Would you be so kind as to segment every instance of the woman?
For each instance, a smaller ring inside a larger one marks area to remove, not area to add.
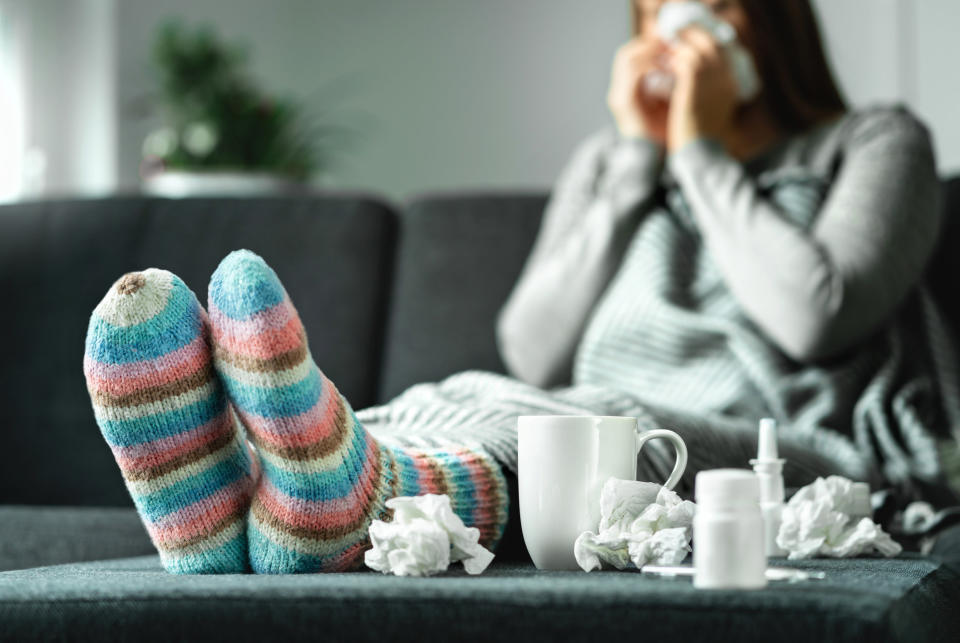
[[[942,482],[935,440],[957,424],[954,372],[936,309],[919,282],[939,232],[939,185],[927,130],[901,107],[847,111],[828,68],[809,1],[724,0],[708,3],[717,16],[732,25],[756,62],[764,89],[755,100],[738,105],[735,79],[721,50],[704,31],[689,28],[668,54],[676,80],[668,104],[648,99],[641,80],[657,65],[665,46],[655,35],[659,0],[636,0],[633,39],[616,53],[608,102],[617,124],[590,137],[577,151],[557,185],[530,259],[498,322],[504,358],[517,377],[544,387],[567,381],[600,384],[634,393],[658,419],[667,422],[693,442],[716,439],[714,449],[691,444],[691,455],[710,453],[703,466],[725,462],[742,467],[758,417],[775,416],[794,443],[787,458],[808,469],[933,492]],[[749,418],[740,429],[715,425],[720,418]]]
[[[641,0],[635,8],[634,37],[615,55],[608,101],[616,125],[593,134],[577,149],[555,186],[534,248],[498,323],[498,339],[513,378],[473,370],[410,388],[388,404],[355,412],[313,362],[294,306],[273,271],[255,254],[242,250],[225,257],[210,281],[207,312],[177,276],[155,269],[125,275],[111,288],[90,319],[84,368],[96,416],[166,569],[177,573],[333,571],[361,566],[370,522],[387,514],[384,502],[391,496],[446,492],[457,514],[481,531],[481,544],[500,550],[519,546],[516,494],[516,416],[533,413],[633,415],[644,425],[672,427],[686,439],[692,460],[680,491],[689,493],[697,469],[745,465],[756,449],[756,420],[771,415],[781,422],[789,485],[831,473],[914,489],[943,487],[935,441],[956,419],[950,367],[933,345],[939,330],[935,308],[918,285],[938,228],[938,180],[927,131],[901,108],[847,112],[828,71],[808,0],[712,2],[713,12],[731,24],[758,64],[763,90],[755,100],[739,105],[727,60],[707,33],[690,28],[669,48],[655,36],[654,20],[661,2]],[[653,102],[640,90],[643,77],[659,63],[669,67],[676,79],[668,102]],[[638,477],[665,479],[671,459],[662,451],[645,449]]]

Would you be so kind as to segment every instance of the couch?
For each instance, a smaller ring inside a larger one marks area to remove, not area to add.
[[[494,339],[494,319],[517,277],[536,234],[547,196],[542,193],[433,193],[392,204],[369,194],[339,192],[250,199],[215,198],[172,200],[134,196],[94,200],[55,200],[0,206],[0,287],[5,305],[0,318],[0,436],[0,640],[489,640],[588,640],[643,636],[652,640],[957,640],[960,635],[960,530],[941,535],[928,555],[908,553],[891,560],[812,561],[802,565],[828,572],[824,582],[772,586],[761,592],[695,592],[688,581],[654,578],[635,572],[538,572],[522,546],[516,508],[494,564],[480,576],[470,577],[457,568],[435,578],[397,578],[370,571],[304,576],[173,576],[163,572],[93,418],[80,367],[88,315],[116,277],[127,271],[153,266],[174,270],[205,302],[207,280],[222,256],[242,246],[260,253],[279,274],[300,312],[317,363],[357,409],[389,400],[409,386],[471,368],[505,373]],[[943,243],[930,269],[931,284],[958,336],[960,311],[950,297],[960,258],[951,251],[960,233],[955,216],[946,220]],[[960,180],[945,182],[946,211],[960,216]]]

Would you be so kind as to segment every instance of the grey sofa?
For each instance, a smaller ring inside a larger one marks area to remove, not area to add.
[[[385,577],[373,572],[303,576],[180,577],[163,572],[132,506],[117,468],[93,420],[80,366],[88,315],[113,280],[126,271],[155,265],[175,271],[205,301],[207,280],[222,256],[242,246],[258,252],[276,269],[301,313],[316,361],[357,409],[390,399],[409,386],[471,368],[505,372],[494,339],[494,318],[518,275],[538,229],[545,193],[427,194],[396,206],[370,195],[341,193],[280,198],[167,200],[136,197],[27,203],[0,207],[0,331],[0,409],[0,640],[481,640],[582,640],[634,636],[696,640],[959,640],[960,531],[940,537],[931,555],[906,554],[895,560],[817,561],[805,564],[829,572],[821,583],[776,586],[762,592],[694,592],[688,581],[656,579],[632,572],[548,573],[535,571],[522,545],[515,509],[496,561],[482,576],[468,577],[456,569],[441,577],[421,579]],[[960,317],[951,296],[960,257],[949,251],[958,226],[949,218],[943,246],[931,268],[932,284],[953,325]],[[960,215],[960,181],[947,182],[947,211]]]

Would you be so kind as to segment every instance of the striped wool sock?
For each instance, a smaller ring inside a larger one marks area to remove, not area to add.
[[[91,315],[86,341],[83,371],[98,424],[117,461],[130,494],[165,568],[171,573],[229,573],[249,571],[246,534],[246,519],[258,469],[241,434],[212,366],[208,318],[192,291],[177,277],[168,271],[150,269],[125,275],[115,283]]]
[[[303,326],[288,296],[273,270],[258,256],[242,249],[225,257],[211,279],[208,304],[213,332],[214,364],[239,415],[258,450],[264,472],[252,501],[248,530],[251,566],[258,573],[341,571],[361,567],[364,551],[370,547],[368,529],[372,520],[389,518],[383,502],[394,496],[447,493],[456,512],[466,524],[480,529],[480,542],[492,550],[500,540],[506,522],[508,499],[505,480],[498,464],[486,453],[465,448],[437,449],[404,449],[381,444],[363,428],[346,399],[317,367],[310,355]]]

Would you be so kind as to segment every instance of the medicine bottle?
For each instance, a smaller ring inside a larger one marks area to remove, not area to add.
[[[736,469],[716,469],[699,472],[696,477],[695,492],[697,508],[693,523],[693,545],[694,587],[709,589],[758,589],[766,586],[766,562],[763,519],[759,503],[759,485],[757,477],[752,471]]]

